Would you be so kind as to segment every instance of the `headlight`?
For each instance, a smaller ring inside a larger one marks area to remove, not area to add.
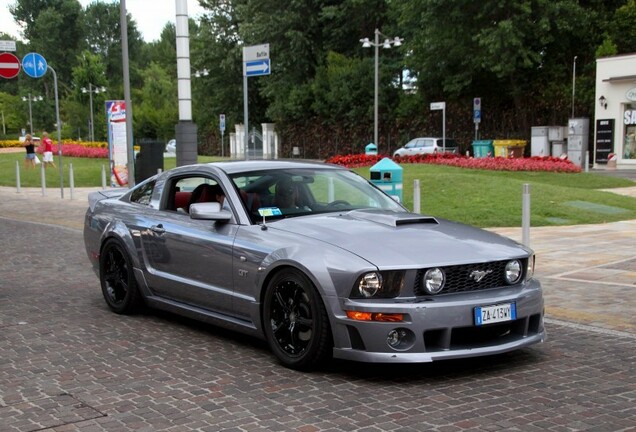
[[[506,283],[511,284],[511,285],[517,283],[520,279],[522,275],[522,266],[520,260],[512,260],[507,263],[505,269],[505,273],[504,275]]]
[[[369,298],[375,296],[382,286],[382,278],[380,274],[376,272],[372,272],[364,275],[360,278],[358,286],[358,290],[361,295],[365,298]]]
[[[423,284],[426,291],[431,294],[437,294],[443,289],[445,281],[445,275],[443,271],[439,268],[434,268],[426,271],[423,277]]]
[[[405,271],[395,271],[369,272],[360,276],[353,288],[351,295],[352,298],[394,298],[400,295],[403,287]]]

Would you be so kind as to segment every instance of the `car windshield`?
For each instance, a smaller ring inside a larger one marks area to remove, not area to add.
[[[270,170],[238,173],[231,176],[233,181],[243,200],[243,204],[250,215],[253,223],[258,223],[264,218],[271,219],[302,216],[315,214],[363,209],[374,209],[398,212],[407,212],[401,205],[371,184],[367,180],[353,172],[345,170],[302,168],[304,169]]]

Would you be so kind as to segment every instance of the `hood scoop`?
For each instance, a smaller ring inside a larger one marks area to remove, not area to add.
[[[407,225],[422,224],[438,224],[438,221],[433,217],[410,213],[396,213],[384,212],[386,213],[361,211],[356,210],[350,212],[349,216],[355,219],[369,221],[388,226],[395,227]]]

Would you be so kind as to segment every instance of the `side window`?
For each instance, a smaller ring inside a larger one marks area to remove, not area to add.
[[[131,196],[130,201],[138,204],[148,206],[150,203],[155,184],[155,182],[153,181],[145,184],[137,188],[132,192]]]
[[[182,213],[188,214],[190,205],[194,203],[207,202],[213,202],[217,201],[215,188],[220,188],[217,182],[210,178],[198,176],[196,177],[183,177],[171,180],[170,184],[166,189],[164,193],[168,194],[165,204],[165,209]]]
[[[432,140],[424,140],[424,147],[433,147],[434,145],[434,141]]]

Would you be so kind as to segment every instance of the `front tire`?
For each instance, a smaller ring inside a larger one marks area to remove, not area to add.
[[[143,303],[135,278],[131,259],[124,247],[117,239],[108,239],[104,245],[100,254],[100,280],[103,295],[107,304],[112,311],[119,314],[130,314],[138,311]]]
[[[327,362],[332,357],[333,343],[327,313],[319,293],[308,278],[301,272],[295,269],[286,269],[275,275],[267,286],[263,304],[263,313],[264,329],[267,340],[272,351],[282,364],[290,368],[300,370],[309,370]]]

